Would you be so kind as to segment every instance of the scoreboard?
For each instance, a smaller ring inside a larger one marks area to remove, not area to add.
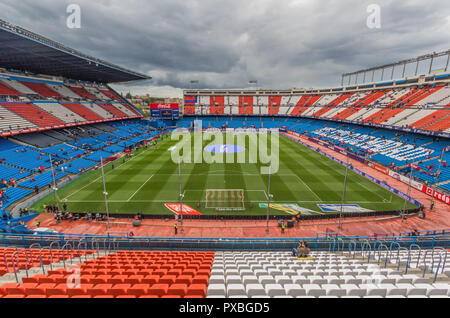
[[[154,119],[163,119],[178,120],[179,118],[179,104],[175,103],[169,103],[165,104],[159,103],[151,103],[150,106],[150,110],[151,118]]]

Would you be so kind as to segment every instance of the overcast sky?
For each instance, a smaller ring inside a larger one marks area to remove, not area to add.
[[[249,80],[258,80],[258,87],[275,89],[336,87],[340,85],[340,77],[342,73],[392,62],[436,51],[442,51],[450,48],[450,1],[446,0],[209,0],[38,0],[0,0],[0,18],[67,45],[82,52],[151,76],[154,80],[117,87],[122,91],[130,91],[140,94],[149,93],[154,96],[181,96],[183,88],[189,88],[191,80],[199,80],[194,88],[246,88]],[[81,7],[81,29],[71,29],[66,26],[67,4],[76,3]],[[367,26],[369,4],[377,4],[381,9],[381,28],[371,28]]]

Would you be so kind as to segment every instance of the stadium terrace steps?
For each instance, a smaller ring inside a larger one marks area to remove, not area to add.
[[[100,116],[104,119],[113,119],[115,116],[104,108],[95,103],[91,103],[89,104],[84,104],[86,108],[87,108],[94,112]]]
[[[64,122],[49,114],[45,111],[31,103],[1,103],[1,105],[7,108],[11,111],[21,116],[31,122],[41,127],[43,127],[63,124]]]
[[[0,104],[0,130],[3,131],[20,130],[37,127],[35,124],[27,120],[21,116],[9,110],[8,108],[4,107]]]
[[[28,87],[17,81],[10,80],[6,79],[4,79],[0,81],[2,82],[9,87],[10,87],[16,91],[23,95],[38,95],[37,93],[32,90]]]
[[[21,284],[8,283],[0,286],[0,292],[3,297],[10,297],[27,298],[39,295],[45,298],[55,296],[70,298],[103,298],[107,297],[116,298],[126,297],[131,298],[205,298],[214,257],[214,252],[142,251],[120,251],[110,255],[86,261],[78,265],[81,271],[81,286],[68,287],[67,280],[72,273],[63,268],[58,270],[23,279]]]
[[[397,115],[393,116],[385,121],[383,124],[390,125],[395,125],[399,126],[398,123],[403,122],[407,124],[414,122],[413,116],[417,113],[421,111],[415,108],[411,108],[409,109],[405,109],[400,113]]]
[[[34,105],[42,109],[51,115],[61,120],[66,123],[83,122],[85,121],[85,119],[76,113],[58,103],[46,103],[38,102],[40,103],[35,102]]]
[[[31,89],[40,95],[44,97],[55,98],[61,98],[62,96],[53,90],[45,84],[41,83],[29,82],[20,82]]]
[[[450,113],[450,109],[448,109],[445,115],[444,113],[441,118],[433,123],[425,127],[427,130],[436,131],[444,131],[450,128],[450,119],[449,121]]]
[[[122,102],[122,100],[120,98],[110,91],[106,89],[99,89],[100,92],[109,97],[109,98],[118,102]]]
[[[37,249],[8,247],[9,248],[0,248],[0,253],[4,256],[4,260],[0,264],[0,280],[2,282],[15,279],[14,274],[14,268],[12,260],[13,253],[17,252],[15,259],[17,272],[19,280],[23,283],[28,283],[31,281],[38,280],[46,275],[40,274],[30,278],[22,274],[27,269],[31,272],[41,272],[41,256],[42,258],[42,263],[46,269],[50,269],[48,265],[52,264],[52,267],[58,267],[59,263],[63,261],[74,260],[83,256],[92,255],[95,253],[89,250],[85,251],[73,250],[75,251],[68,251],[54,250],[51,253],[49,249]],[[10,288],[14,288],[20,284],[15,282],[13,283],[9,282],[0,286],[1,294],[5,296],[5,292],[11,292]],[[48,271],[50,274],[58,271]],[[28,265],[27,262],[27,255],[28,257]]]
[[[424,89],[424,92],[415,98],[408,101],[408,104],[412,105],[416,105],[418,104],[422,105],[420,102],[427,99],[427,98],[432,96],[434,94],[439,91],[444,87],[442,86],[438,86],[432,89]]]
[[[89,109],[83,105],[82,104],[74,103],[62,103],[62,105],[69,109],[73,112],[84,118],[89,121],[91,121],[102,120],[103,118],[95,112]]]
[[[429,104],[444,105],[446,104],[441,103],[448,97],[450,97],[450,89],[447,87],[439,87],[439,89],[420,101],[416,103],[416,106],[421,106]]]
[[[126,114],[115,107],[109,104],[96,104],[101,107],[113,115],[118,118],[123,118],[128,117],[127,114]]]
[[[100,99],[96,96],[92,94],[82,87],[74,86],[69,86],[68,88],[84,99],[98,100]]]
[[[363,98],[359,101],[354,104],[353,106],[358,107],[364,107],[376,102],[377,101],[384,97],[386,94],[386,92],[382,91],[377,91],[369,94]]]
[[[63,172],[57,171],[52,172],[50,169],[49,171],[33,176],[27,180],[20,183],[17,185],[20,187],[32,189],[35,189],[36,186],[40,189],[52,183],[53,183],[53,179],[54,177],[55,181],[60,179],[66,176],[67,174]]]
[[[389,119],[398,115],[404,111],[404,109],[393,109],[385,112],[380,116],[372,121],[374,123],[380,124],[384,122]]]
[[[446,116],[450,113],[450,109],[441,109],[443,110],[438,110],[434,111],[430,110],[429,112],[433,112],[432,113],[412,124],[411,126],[415,128],[424,128],[428,126]]]
[[[5,210],[12,204],[22,199],[32,193],[34,191],[30,190],[21,188],[12,187],[5,190],[4,189],[4,194],[7,198],[3,200],[3,204],[0,208],[1,213]]]
[[[2,163],[1,165],[0,163],[0,178],[4,180],[12,180],[10,179],[20,180],[32,174],[28,171],[22,170]]]
[[[77,99],[81,99],[82,97],[76,94],[76,93],[65,86],[63,85],[59,85],[47,84],[50,88],[62,96],[68,98]]]
[[[20,96],[20,93],[15,90],[12,88],[0,82],[0,96]]]
[[[104,94],[100,91],[97,88],[88,86],[84,86],[84,89],[89,93],[95,96],[96,96],[97,99],[100,100],[110,101],[111,99],[110,97]]]
[[[338,106],[346,100],[353,96],[354,94],[355,93],[350,93],[348,94],[344,94],[340,95],[335,99],[325,106],[331,107],[332,106]]]
[[[293,298],[312,297],[316,298],[327,297],[411,297],[415,295],[426,297],[437,295],[448,296],[450,286],[444,281],[433,285],[429,275],[425,278],[415,274],[405,274],[392,266],[383,267],[376,264],[376,260],[368,264],[366,260],[354,259],[344,255],[325,252],[311,252],[312,259],[299,261],[289,252],[249,252],[216,252],[209,282],[207,296],[212,298],[221,297],[225,298],[238,297],[252,298],[265,297],[287,297]],[[404,252],[401,257],[403,262]]]

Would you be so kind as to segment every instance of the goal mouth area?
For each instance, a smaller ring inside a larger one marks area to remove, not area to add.
[[[244,189],[206,189],[206,198],[205,200],[206,204],[205,208],[215,209],[217,211],[245,211],[245,198]]]

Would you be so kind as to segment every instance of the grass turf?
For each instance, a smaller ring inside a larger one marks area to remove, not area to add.
[[[179,186],[178,165],[172,162],[170,149],[178,142],[167,139],[160,142],[158,150],[153,148],[137,150],[127,161],[117,160],[113,170],[111,164],[104,167],[109,209],[110,214],[134,214],[140,211],[144,214],[172,214],[163,203],[179,203]],[[265,215],[267,210],[267,197],[268,175],[260,175],[260,164],[183,164],[181,173],[182,189],[184,196],[183,202],[204,214],[227,215]],[[306,214],[324,214],[337,212],[323,212],[317,204],[340,204],[344,182],[345,168],[337,163],[285,137],[280,135],[280,161],[278,173],[271,175],[271,204],[293,204]],[[75,212],[105,212],[105,208],[101,170],[99,169],[82,176],[57,191],[60,203],[66,202],[69,210]],[[345,204],[358,204],[362,208],[377,211],[403,210],[404,200],[352,171],[349,171]],[[206,208],[206,189],[244,189],[244,211],[217,211],[213,208]],[[32,207],[42,213],[44,204],[55,204],[54,194],[50,194]],[[286,211],[282,206],[271,206],[270,215],[280,215],[297,214],[295,210]],[[408,202],[407,209],[417,208]],[[203,147],[211,143],[205,141]],[[310,213],[304,209],[316,211]]]

